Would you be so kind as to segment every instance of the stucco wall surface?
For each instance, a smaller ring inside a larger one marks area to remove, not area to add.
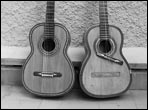
[[[20,46],[22,47],[29,46],[29,42],[28,37],[30,29],[35,25],[35,24],[44,22],[45,20],[46,5],[46,1],[1,1],[1,41],[1,45],[6,46]],[[123,32],[125,36],[124,46],[127,47],[147,47],[147,1],[109,1],[108,3],[109,17],[109,21],[111,25],[114,25],[120,27]],[[99,2],[95,1],[56,1],[56,8],[55,21],[59,23],[61,23],[67,27],[71,34],[72,42],[71,40],[71,45],[74,46],[78,46],[83,45],[82,40],[84,32],[90,27],[94,25],[99,22]]]

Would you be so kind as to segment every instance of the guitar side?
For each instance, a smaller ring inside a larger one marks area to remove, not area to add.
[[[55,34],[57,41],[56,47],[57,46],[58,47],[57,52],[50,56],[48,55],[43,54],[40,49],[39,44],[43,35],[44,35],[44,29],[45,23],[40,23],[42,24],[37,24],[37,25],[33,27],[30,33],[30,38],[31,52],[26,61],[23,68],[23,76],[22,78],[24,86],[30,93],[40,96],[47,96],[51,97],[64,95],[69,92],[72,88],[74,84],[75,77],[74,75],[74,71],[72,63],[69,58],[67,54],[67,50],[70,44],[70,35],[68,31],[63,25],[55,23]],[[48,78],[39,77],[34,75],[34,72],[56,72],[61,73],[62,76],[58,78]]]
[[[82,64],[82,67],[80,73],[80,83],[81,87],[86,94],[92,97],[97,98],[106,98],[119,96],[124,93],[128,90],[131,84],[132,78],[131,71],[130,73],[130,68],[127,62],[122,53],[123,41],[123,36],[122,31],[118,28],[114,26],[109,26],[109,27],[111,38],[114,41],[115,45],[115,50],[112,56],[111,57],[118,59],[119,59],[124,62],[122,66],[110,61],[109,61],[97,56],[96,53],[94,46],[96,42],[100,35],[99,29],[100,31],[100,25],[94,26],[88,30],[84,38],[85,48],[86,52],[86,56]],[[112,75],[107,77],[102,75],[105,73],[106,75],[106,73]]]

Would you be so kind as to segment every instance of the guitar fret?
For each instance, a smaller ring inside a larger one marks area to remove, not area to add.
[[[108,30],[108,27],[104,28],[102,28],[99,30],[104,31]]]
[[[52,33],[50,34],[54,33],[54,31],[55,29],[51,30],[46,30],[46,33]]]
[[[48,31],[46,32],[51,31],[51,32],[56,29],[54,28],[52,28],[48,29],[46,28],[44,29]]]
[[[52,13],[50,12],[54,13],[55,10],[51,9],[53,10],[49,9],[47,9],[47,12],[45,13]]]
[[[107,32],[109,30],[105,29],[107,30],[102,30],[100,29],[101,32]]]
[[[56,25],[52,24],[54,25],[48,24],[47,24],[44,26],[48,28],[49,27],[54,27]],[[46,23],[49,23],[47,20]],[[53,20],[53,22],[54,22],[54,21]]]
[[[46,33],[55,33],[53,31],[55,30],[53,29],[44,29],[48,32]],[[52,30],[52,31],[51,32],[51,30]]]
[[[47,19],[45,20],[49,23],[46,24],[52,24],[53,23],[54,25],[54,19]]]
[[[54,33],[51,33],[43,32],[47,35],[54,35]]]
[[[105,35],[100,35],[101,37],[99,38],[108,38],[109,34]]]
[[[43,35],[48,36],[54,36],[54,34],[48,34],[46,33]]]
[[[54,3],[52,4],[47,4],[47,7],[54,7]]]
[[[100,20],[103,21],[108,21],[108,17],[100,17]]]
[[[104,16],[108,16],[108,14],[100,14],[101,16],[99,17]]]
[[[54,35],[50,36],[46,35],[43,37],[48,38],[54,38]]]
[[[55,12],[46,12],[46,14],[48,14],[52,13],[53,14]],[[55,11],[53,10],[49,9],[51,10],[47,10],[50,11]]]
[[[100,34],[100,36],[104,36],[109,35],[107,33],[105,34]]]
[[[48,29],[44,29],[47,31],[53,31],[54,29],[55,28],[52,28]]]
[[[55,23],[52,22],[51,23],[47,23],[48,25],[52,24],[51,25]]]
[[[54,32],[54,30],[45,30],[46,33],[53,34]]]
[[[53,8],[49,8],[48,6],[47,10],[49,11],[50,10],[54,10],[52,11],[56,10]]]
[[[100,26],[102,29],[103,30],[109,27],[108,25],[103,25],[105,26]]]
[[[44,27],[44,32],[45,36],[50,37],[54,37],[55,27],[54,21],[55,9],[55,1],[47,1],[47,5],[46,9],[47,7],[46,12],[46,23]]]
[[[108,16],[108,14],[103,13],[105,14],[100,13],[100,15],[104,16]]]
[[[51,31],[46,31],[46,33],[51,34],[55,33],[53,31],[49,32]]]
[[[108,15],[108,13],[98,13],[101,15]]]
[[[108,14],[100,14],[100,17],[108,17]]]
[[[54,24],[46,24],[45,27],[54,27]]]
[[[52,32],[56,29],[44,29],[48,32],[50,33],[54,33]],[[50,31],[51,32],[49,32],[49,31]]]
[[[54,34],[46,34],[45,32],[44,36],[54,36]]]
[[[56,26],[53,24],[54,25],[50,25],[46,24],[45,27],[48,28]],[[48,23],[48,22],[47,21],[47,23]]]
[[[52,25],[47,23],[53,23],[54,25],[53,21],[54,23],[54,20],[46,20],[47,24],[48,25]]]
[[[44,33],[50,34],[54,34],[54,32],[52,31],[47,31]]]
[[[100,24],[102,27],[105,26],[109,26],[108,23],[109,22],[104,21],[103,23],[101,20]]]
[[[48,22],[45,26],[50,26],[48,25],[53,26],[54,26],[54,23],[52,23]]]
[[[46,29],[44,30],[48,33],[54,33],[54,30],[56,29]]]
[[[107,18],[106,20],[101,20],[100,18],[100,23],[104,24],[107,23],[108,23],[108,22]]]
[[[106,22],[102,22],[101,20],[100,25],[104,26],[108,26],[108,21]]]
[[[105,36],[110,34],[109,33],[100,33],[101,36]]]
[[[44,36],[54,36],[54,34],[48,34],[44,33]]]
[[[46,33],[54,33],[54,29],[45,29]]]
[[[107,19],[108,15],[109,14],[99,14],[101,19],[101,17],[106,17]]]
[[[99,15],[100,21],[100,36],[104,37],[108,37],[109,35],[109,31],[108,18],[107,4],[107,1],[100,1],[99,4],[99,11],[100,17]]]
[[[109,34],[105,33],[107,34],[102,34],[101,32],[100,36],[105,36]]]
[[[105,23],[102,23],[101,21],[100,26],[101,27],[108,27],[109,25]]]
[[[101,31],[100,35],[109,35],[109,32],[103,33]]]
[[[45,35],[54,35],[54,33],[50,34],[52,33],[46,33],[45,31]]]
[[[105,25],[99,24],[102,26],[99,26],[103,28],[104,27],[108,28],[110,26],[107,24],[103,24]]]
[[[45,25],[45,28],[52,28],[56,25]]]
[[[55,34],[44,33],[44,35],[49,36],[53,36]]]
[[[54,34],[50,35],[52,34],[44,34],[44,36],[54,36]]]
[[[100,30],[100,32],[104,32],[102,33],[107,32],[110,30]]]
[[[54,28],[55,25],[46,25],[45,27],[46,29],[53,28]]]
[[[103,34],[108,33],[109,30],[102,30],[104,31],[100,30],[101,33]]]
[[[46,15],[49,15],[54,16],[54,12],[50,12],[46,13]]]
[[[107,5],[101,4],[100,3],[100,8],[107,8]]]
[[[107,28],[108,28],[107,24],[106,26],[100,26],[102,29],[103,30]]]
[[[46,29],[44,30],[48,32],[49,30],[50,32],[48,33],[52,33],[55,29]]]
[[[100,9],[106,9],[108,8],[104,5],[100,6]]]

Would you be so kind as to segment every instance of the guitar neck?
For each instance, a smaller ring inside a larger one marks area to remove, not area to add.
[[[108,17],[108,11],[107,7],[108,9],[107,1],[99,1],[99,9],[100,23],[100,33],[102,37],[108,37],[109,35],[109,30]]]
[[[46,19],[45,30],[45,36],[48,37],[54,37],[54,25],[55,11],[55,1],[47,1],[46,15]]]

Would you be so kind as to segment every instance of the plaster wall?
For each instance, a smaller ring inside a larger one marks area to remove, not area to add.
[[[1,1],[1,45],[4,46],[17,46],[24,47],[29,46],[29,44],[28,35],[30,30],[35,24],[44,22],[45,20],[46,5],[46,1]],[[111,25],[114,25],[118,27],[123,31],[125,40],[124,41],[124,46],[127,47],[147,47],[147,1],[109,1],[108,3],[109,17],[109,21]],[[84,32],[90,27],[98,23],[99,23],[99,2],[95,1],[56,1],[56,8],[55,21],[59,23],[61,23],[67,27],[71,34],[72,41],[71,42],[71,46],[79,46],[83,45],[82,40]]]

